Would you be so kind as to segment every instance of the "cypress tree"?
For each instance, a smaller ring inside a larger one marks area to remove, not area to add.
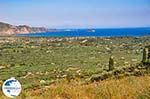
[[[148,54],[148,48],[144,48],[143,53],[142,63],[147,63],[148,61],[148,56],[149,52]]]
[[[114,57],[112,56],[110,56],[109,61],[109,71],[110,71],[114,69]]]

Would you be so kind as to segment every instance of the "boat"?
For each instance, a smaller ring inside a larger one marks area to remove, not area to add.
[[[94,29],[88,29],[88,32],[96,32],[96,30]]]

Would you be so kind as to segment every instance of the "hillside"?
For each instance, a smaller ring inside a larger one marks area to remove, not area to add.
[[[25,25],[21,25],[17,26],[8,24],[6,23],[0,22],[0,36],[7,36],[17,34],[25,34],[39,32],[45,32],[48,30],[46,28],[40,27],[32,27]]]
[[[20,95],[17,99],[150,99],[150,45],[149,47],[150,37],[148,36],[144,37],[116,37],[104,38],[72,37],[62,37],[40,38],[18,37],[0,37],[0,89],[2,89],[3,82],[12,77],[15,77],[21,83],[22,87],[22,91]],[[0,92],[0,99],[7,99],[1,91]]]
[[[150,52],[149,41],[150,43],[150,37],[122,37],[100,38],[87,38],[83,37],[75,38],[67,38],[69,37],[61,38],[44,38],[12,37],[0,37],[0,90],[4,81],[12,77],[12,76],[19,80],[22,86],[22,91],[20,95],[17,99],[150,99],[150,64],[150,60],[149,56]],[[7,99],[1,91],[0,92],[0,99]]]

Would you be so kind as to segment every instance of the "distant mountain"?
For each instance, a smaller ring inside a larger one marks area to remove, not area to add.
[[[25,25],[18,25],[20,26],[11,25],[7,23],[0,22],[0,36],[8,36],[18,34],[27,34],[31,33],[46,32],[50,30],[43,27],[32,27]]]

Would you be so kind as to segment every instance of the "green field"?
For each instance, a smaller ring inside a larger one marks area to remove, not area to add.
[[[112,54],[114,57],[114,71],[113,73],[122,68],[133,66],[140,63],[142,59],[143,48],[150,44],[150,37],[114,37],[108,38],[82,37],[74,38],[76,37],[64,38],[37,38],[15,37],[0,37],[0,81],[1,83],[7,79],[14,77],[20,81],[24,90],[29,89],[35,88],[39,88],[44,86],[48,86],[56,82],[60,82],[65,79],[69,82],[73,80],[77,80],[84,84],[89,81],[89,79],[105,74],[110,74],[111,71],[108,72],[109,59]],[[127,72],[130,73],[132,72]]]

